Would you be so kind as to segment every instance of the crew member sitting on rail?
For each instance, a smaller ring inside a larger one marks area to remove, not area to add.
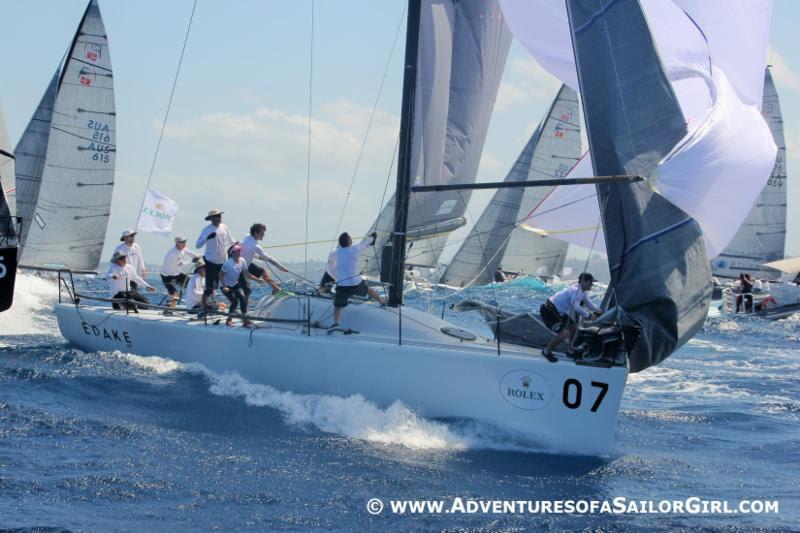
[[[333,330],[339,327],[342,309],[348,305],[349,297],[354,295],[363,296],[369,295],[373,299],[383,304],[383,299],[372,289],[368,287],[360,275],[359,262],[359,254],[374,243],[377,237],[376,231],[354,246],[349,233],[345,232],[339,236],[338,242],[339,246],[335,253],[337,286],[334,302],[334,322],[328,329]]]
[[[121,243],[115,248],[114,253],[118,252],[124,254],[127,259],[127,263],[139,277],[146,278],[148,273],[146,267],[139,244],[135,242],[135,237],[137,232],[130,230],[123,231],[120,239]],[[137,288],[137,282],[131,282],[131,286],[135,289]]]
[[[219,286],[220,272],[223,264],[227,259],[227,250],[235,242],[227,226],[221,222],[223,212],[218,209],[211,209],[205,219],[211,223],[203,229],[196,243],[197,250],[205,246],[204,258],[206,265],[206,286],[202,301],[204,310],[208,308],[208,298],[213,295],[214,291]]]
[[[205,288],[205,276],[206,272],[205,268],[205,264],[202,258],[200,258],[195,266],[195,270],[189,280],[184,296],[184,300],[185,306],[189,309],[196,309],[200,308]]]
[[[133,301],[147,304],[150,302],[132,285],[135,283],[146,288],[147,292],[152,292],[156,289],[151,286],[142,278],[137,274],[131,266],[127,264],[125,254],[121,252],[115,252],[112,257],[110,267],[107,276],[111,298],[116,299],[126,299],[124,303],[113,302],[113,308],[116,309],[126,308],[138,312],[137,306]]]
[[[594,319],[603,312],[591,302],[590,293],[594,279],[591,273],[581,273],[577,283],[560,291],[546,300],[540,308],[540,315],[546,326],[557,333],[542,351],[542,355],[551,362],[558,362],[552,352],[563,340],[573,338],[576,331],[576,313],[587,319]],[[567,355],[573,355],[574,351],[570,345],[567,349]],[[560,325],[560,329],[556,327]]]
[[[166,254],[161,268],[160,275],[163,283],[169,294],[169,307],[175,307],[179,298],[179,292],[183,287],[186,281],[187,275],[187,269],[193,260],[197,259],[200,255],[186,248],[186,239],[181,237],[174,237],[175,246],[171,248]]]
[[[266,253],[257,242],[263,239],[266,231],[266,225],[259,223],[254,223],[250,229],[250,234],[242,240],[241,245],[243,249],[242,256],[246,262],[248,271],[254,278],[266,282],[272,289],[274,294],[282,289],[272,278],[265,269],[253,263],[253,259],[259,259],[270,263],[283,272],[288,272],[288,269]]]
[[[498,267],[494,274],[494,282],[499,283],[505,282],[509,280],[508,279],[507,275],[503,272],[502,267],[503,266],[498,266]]]
[[[242,256],[242,248],[241,244],[237,243],[230,248],[229,257],[222,266],[219,276],[219,280],[222,286],[222,291],[231,303],[230,313],[234,315],[239,305],[243,318],[243,326],[248,327],[252,324],[247,316],[247,310],[250,288],[245,277],[256,278],[248,273],[246,262]],[[226,322],[228,326],[232,326],[232,317],[229,316]]]

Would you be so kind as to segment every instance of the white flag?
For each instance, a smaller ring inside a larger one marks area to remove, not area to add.
[[[154,233],[167,236],[171,233],[173,225],[178,208],[176,203],[167,197],[149,188],[145,194],[143,205],[139,218],[137,226],[138,231]]]

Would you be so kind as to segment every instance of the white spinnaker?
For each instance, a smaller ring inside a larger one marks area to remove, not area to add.
[[[730,242],[771,172],[777,151],[769,130],[759,111],[771,7],[771,1],[759,0],[751,4],[740,0],[724,4],[725,22],[737,28],[721,28],[712,16],[714,8],[721,9],[719,2],[704,3],[687,0],[681,4],[659,0],[644,0],[642,4],[657,42],[660,56],[688,122],[689,134],[657,169],[652,182],[660,194],[695,218],[703,229],[709,258],[713,258]],[[578,86],[564,3],[544,0],[501,0],[510,29],[542,66],[569,85]],[[575,244],[587,246],[595,232],[581,231],[587,219],[595,221],[588,225],[594,227],[599,219],[599,210],[569,203],[585,196],[595,188],[560,187],[544,201],[527,225]],[[736,49],[741,46],[749,47],[738,64]],[[733,38],[737,31],[743,36],[740,43]],[[571,175],[578,178],[578,167]],[[733,78],[728,76],[726,68],[732,72]]]
[[[95,269],[98,265],[107,227],[113,186],[116,149],[116,116],[114,103],[113,80],[107,37],[96,0],[91,0],[73,42],[61,74],[50,127],[45,164],[35,210],[24,245],[20,264],[28,266],[68,267],[74,269]]]
[[[16,216],[15,189],[15,170],[14,159],[5,154],[12,154],[12,147],[6,129],[4,111],[2,103],[0,101],[0,184],[4,191],[10,216]]]

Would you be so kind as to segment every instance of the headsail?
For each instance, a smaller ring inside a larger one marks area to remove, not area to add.
[[[497,0],[422,0],[413,146],[411,167],[415,184],[470,183],[475,181],[491,114],[511,41],[511,34],[507,28]],[[435,266],[449,232],[465,224],[464,215],[470,192],[455,192],[445,193],[411,193],[408,214],[408,232],[410,244],[406,264]],[[380,252],[392,232],[395,201],[392,196],[372,227],[380,234],[375,248],[365,252],[366,272],[372,275],[380,273]]]
[[[22,227],[20,244],[24,245],[29,229],[32,224],[44,169],[54,104],[61,70],[60,66],[56,71],[38,105],[15,150],[16,160],[16,197],[17,213],[22,219]]]
[[[533,187],[498,189],[441,277],[441,283],[457,286],[479,285],[491,282],[496,269],[500,266],[507,271],[549,275],[560,275],[569,244],[518,228],[516,224],[536,207],[553,188]],[[580,133],[578,101],[576,92],[564,85],[545,116],[520,154],[504,181],[508,182],[559,178],[564,177],[580,156]]]
[[[773,269],[762,267],[764,263],[781,259],[784,255],[786,231],[787,199],[786,193],[787,185],[785,146],[782,116],[777,92],[769,69],[766,69],[764,79],[762,112],[769,126],[778,149],[775,165],[769,178],[748,215],[732,241],[712,263],[714,275],[733,278],[744,272],[755,274],[760,278],[775,279],[780,278],[780,272]]]
[[[686,134],[686,126],[680,105],[660,61],[653,38],[640,5],[636,0],[568,0],[567,4],[594,171],[599,175],[631,174],[648,175]],[[640,337],[629,356],[631,371],[636,372],[658,363],[693,336],[704,322],[710,299],[710,271],[702,233],[696,221],[650,188],[647,182],[630,184],[604,184],[596,186],[601,209],[612,281],[605,300],[614,304],[630,319],[641,327]]]
[[[114,179],[116,139],[113,79],[107,36],[96,0],[91,0],[72,43],[58,81],[48,133],[44,133],[33,123],[43,121],[48,110],[48,91],[26,133],[31,132],[30,138],[23,137],[20,146],[32,160],[19,165],[35,189],[42,141],[46,141],[46,155],[36,197],[33,211],[25,222],[27,226],[20,264],[27,266],[53,266],[77,269],[94,269],[98,265],[108,222]],[[23,141],[30,142],[30,146],[23,146]]]
[[[15,165],[10,142],[5,125],[4,109],[0,101],[0,185],[0,194],[4,199],[3,205],[0,205],[0,217],[5,216],[16,216],[16,204]]]

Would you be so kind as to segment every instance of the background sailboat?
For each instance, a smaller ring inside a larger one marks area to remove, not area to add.
[[[786,231],[787,194],[786,151],[784,136],[783,122],[778,95],[769,68],[764,73],[764,87],[762,107],[762,113],[768,124],[774,141],[778,149],[775,164],[767,182],[741,226],[731,242],[712,262],[714,276],[736,278],[743,272],[748,272],[760,278],[775,280],[780,278],[782,272],[763,265],[765,263],[782,259],[784,255]]]
[[[417,82],[411,168],[414,183],[436,184],[445,183],[471,183],[475,180],[492,112],[512,38],[497,0],[447,0],[432,3],[423,10],[420,25],[419,65]],[[427,267],[436,266],[450,232],[466,224],[464,215],[471,193],[455,191],[447,193],[413,193],[409,201],[406,264]],[[394,222],[395,199],[392,195],[371,229],[379,234],[375,247],[364,254],[364,272],[373,277],[380,276],[384,247],[389,242]]]
[[[16,231],[14,196],[14,157],[12,153],[6,128],[3,107],[0,102],[0,311],[6,310],[12,306],[16,274],[18,243]]]
[[[17,146],[17,197],[18,213],[23,219],[20,265],[29,267],[68,268],[75,270],[90,270],[98,267],[108,222],[113,188],[116,153],[116,115],[114,103],[113,76],[106,32],[96,0],[90,0],[63,64],[55,74]]]
[[[567,243],[540,235],[520,228],[517,223],[531,213],[552,188],[535,187],[498,189],[440,278],[439,283],[460,287],[490,283],[498,266],[507,271],[552,276],[561,274],[568,247]],[[575,91],[563,85],[548,111],[515,162],[504,181],[509,182],[560,178],[566,176],[580,156],[580,131],[578,97]]]

